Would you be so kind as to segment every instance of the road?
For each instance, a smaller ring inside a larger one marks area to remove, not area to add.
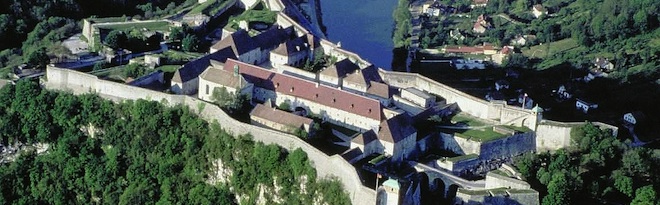
[[[428,166],[417,162],[411,161],[409,161],[409,164],[413,166],[418,170],[422,170],[428,172],[434,172],[443,176],[451,180],[456,183],[460,186],[465,189],[476,190],[482,190],[486,189],[485,186],[485,180],[479,180],[473,181],[467,180],[452,174],[444,170],[439,169]]]

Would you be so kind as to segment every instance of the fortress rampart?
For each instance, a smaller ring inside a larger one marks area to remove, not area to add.
[[[531,110],[528,110],[498,102],[489,102],[475,97],[416,73],[408,73],[391,71],[387,71],[380,69],[379,72],[386,83],[392,86],[403,88],[413,87],[441,97],[445,99],[447,103],[457,103],[461,111],[465,112],[476,117],[486,119],[497,121],[502,124],[509,125],[524,126],[534,130],[536,129],[537,119],[537,114]]]
[[[99,79],[95,76],[75,71],[52,67],[48,66],[47,71],[47,80],[45,84],[45,88],[56,90],[69,91],[75,94],[96,93],[101,97],[115,101],[144,99],[158,101],[171,105],[181,104],[187,106],[192,110],[200,112],[199,116],[210,122],[216,121],[227,131],[235,135],[251,134],[254,141],[262,142],[266,144],[276,144],[288,150],[299,148],[306,152],[319,177],[334,177],[342,183],[344,188],[348,193],[352,203],[356,205],[372,205],[376,200],[376,191],[363,186],[355,168],[340,156],[336,155],[329,156],[295,136],[255,126],[237,121],[230,117],[216,105],[187,96],[175,95],[168,94],[128,85]]]

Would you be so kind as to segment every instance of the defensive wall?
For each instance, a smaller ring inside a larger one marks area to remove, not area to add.
[[[548,120],[541,120],[538,125],[536,132],[536,152],[553,151],[558,149],[567,147],[571,145],[571,130],[576,127],[584,126],[588,122],[560,122]],[[599,122],[592,122],[593,125],[597,126],[602,129],[608,129],[612,131],[613,136],[617,136],[618,132],[618,127],[603,123]]]
[[[456,157],[455,159],[450,158],[446,160],[440,160],[436,162],[438,166],[459,174],[461,171],[471,169],[477,166],[482,162],[494,159],[499,159],[511,157],[536,150],[535,132],[531,132],[520,133],[510,136],[498,139],[482,142],[482,141],[460,137],[445,133],[440,133],[439,137],[442,144],[441,149],[448,150],[463,156]],[[467,157],[464,155],[475,155],[479,157]]]
[[[355,168],[340,156],[336,155],[329,156],[295,136],[255,126],[237,121],[230,117],[216,105],[188,96],[174,95],[163,93],[119,83],[99,79],[95,76],[75,71],[48,66],[47,71],[47,80],[44,86],[49,89],[74,92],[74,94],[95,93],[104,98],[116,101],[142,99],[159,101],[169,105],[181,104],[187,106],[192,110],[199,112],[199,116],[210,122],[216,121],[227,131],[235,135],[252,134],[253,140],[267,144],[276,144],[290,151],[299,147],[306,152],[319,177],[334,177],[342,183],[344,188],[348,193],[352,203],[356,205],[373,205],[376,200],[376,191],[363,186]]]
[[[415,87],[415,88],[440,96],[446,100],[446,103],[457,103],[461,111],[465,112],[473,116],[484,119],[495,120],[503,124],[509,125],[524,126],[534,130],[536,129],[537,119],[537,114],[531,110],[524,109],[514,106],[510,106],[500,102],[489,102],[475,97],[443,84],[437,82],[419,74],[415,73],[409,73],[390,71],[379,69],[379,72],[384,81],[389,85],[401,88]]]

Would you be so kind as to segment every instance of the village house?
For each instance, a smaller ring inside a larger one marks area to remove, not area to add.
[[[473,26],[473,32],[476,33],[481,34],[485,33],[486,30],[491,28],[492,26],[490,22],[488,22],[488,17],[483,14],[481,15],[479,15],[477,20],[476,21]]]
[[[512,46],[503,46],[502,49],[495,54],[494,53],[491,57],[492,62],[497,65],[501,65],[508,56],[513,53],[515,48]]]
[[[598,104],[581,99],[577,98],[576,101],[576,109],[586,114],[591,110],[596,109],[598,108]]]
[[[532,11],[533,14],[535,18],[539,18],[542,15],[547,15],[548,13],[547,9],[542,5],[541,4],[537,4],[533,6]]]
[[[489,0],[473,0],[471,6],[470,4],[470,8],[472,8],[472,9],[476,7],[485,7],[487,4]]]
[[[614,64],[609,61],[608,58],[603,58],[599,57],[594,60],[594,64],[595,68],[599,69],[602,71],[608,72],[613,70],[614,68]]]
[[[536,40],[536,36],[534,35],[518,35],[508,43],[512,44],[510,45],[522,46],[527,45],[527,44],[532,42],[532,41]]]
[[[643,113],[639,111],[637,111],[633,112],[627,113],[623,115],[623,119],[625,123],[633,126],[637,125],[643,122],[646,118],[646,117]]]
[[[449,32],[449,36],[454,39],[460,41],[465,40],[466,37],[462,34],[458,28],[457,28],[453,30],[450,30]]]
[[[511,84],[507,81],[502,79],[495,82],[495,90],[499,91],[507,89],[509,89],[510,85]]]
[[[559,99],[560,100],[564,100],[572,98],[573,95],[571,93],[570,87],[569,87],[565,85],[561,85],[556,91],[556,94]]]
[[[301,137],[307,137],[315,131],[312,129],[314,123],[312,119],[294,114],[292,113],[280,110],[271,105],[267,103],[268,104],[257,104],[254,109],[250,113],[250,118],[251,124],[284,132],[292,134],[299,134],[298,131],[303,131],[308,135],[306,136],[298,136]]]

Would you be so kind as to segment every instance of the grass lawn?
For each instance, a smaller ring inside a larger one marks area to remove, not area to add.
[[[451,119],[452,122],[461,123],[459,122],[466,123],[468,126],[473,127],[484,126],[485,124],[485,123],[475,118],[468,115],[459,113],[459,114],[454,115]]]
[[[207,0],[207,1],[203,3],[196,6],[187,13],[191,15],[203,13],[205,10],[215,4],[216,4],[217,1],[215,0]]]
[[[169,31],[170,26],[169,22],[165,21],[157,21],[153,22],[129,22],[122,24],[97,26],[102,29],[117,30],[126,30],[137,29],[141,29],[145,28],[149,30],[165,31]]]
[[[563,52],[571,49],[579,47],[579,45],[576,40],[571,38],[561,40],[557,41],[540,45],[533,46],[529,48],[522,49],[522,54],[530,58],[544,58],[549,56],[555,53]]]
[[[492,127],[490,127],[482,130],[470,129],[471,130],[460,131],[455,133],[455,136],[458,137],[469,139],[476,141],[485,142],[503,138],[508,136],[507,135],[501,134],[494,131]]]
[[[474,159],[478,158],[478,155],[476,154],[467,154],[469,155],[464,155],[448,158],[447,157],[447,161],[454,162],[456,162],[469,159]]]
[[[174,72],[182,66],[180,65],[163,65],[156,68],[157,69],[162,70],[164,72]]]
[[[89,74],[95,75],[99,78],[109,78],[119,80],[125,80],[121,78],[125,78],[123,70],[124,70],[125,66],[126,65],[119,65],[121,66],[117,66],[108,68],[101,70],[89,72]]]

